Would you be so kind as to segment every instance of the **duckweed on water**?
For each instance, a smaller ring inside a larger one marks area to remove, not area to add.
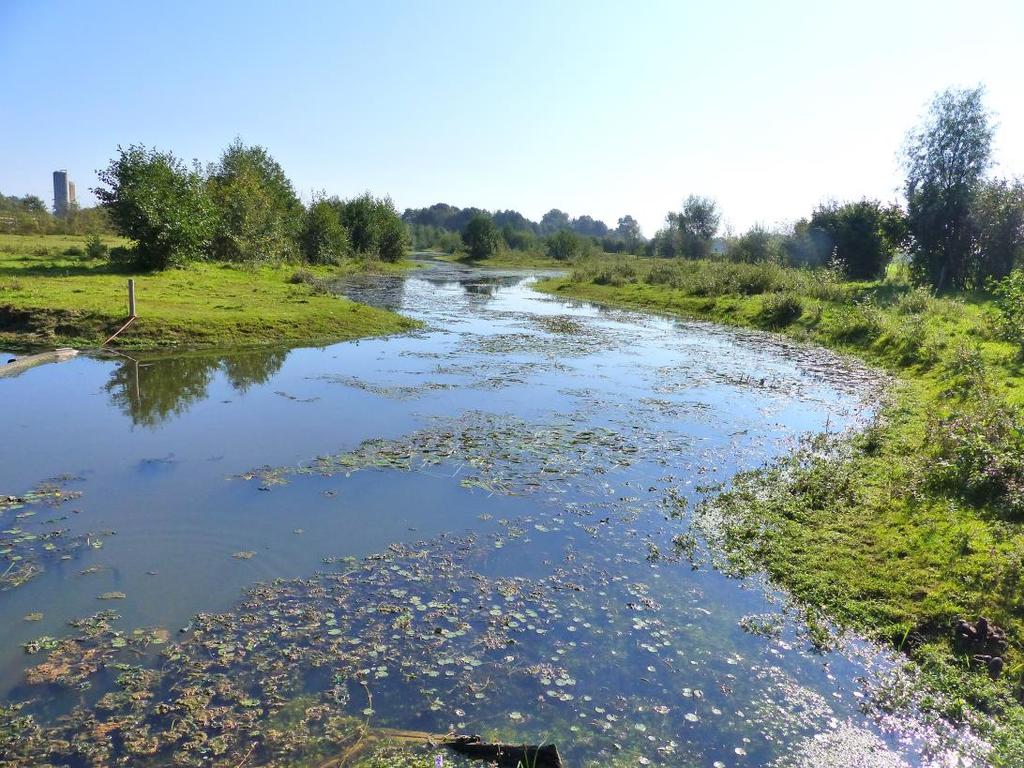
[[[102,548],[104,537],[114,535],[113,531],[73,534],[67,524],[71,517],[67,514],[53,516],[53,511],[65,503],[78,499],[82,492],[67,489],[66,485],[79,479],[67,476],[42,484],[32,492],[19,496],[0,496],[0,551],[0,592],[19,587],[41,574],[49,562],[72,559],[83,552]]]

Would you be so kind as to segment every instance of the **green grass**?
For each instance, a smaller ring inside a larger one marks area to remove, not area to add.
[[[316,291],[314,281],[290,282],[297,269],[295,265],[250,269],[207,263],[156,273],[132,273],[120,271],[103,259],[88,259],[84,254],[84,237],[0,235],[0,348],[22,351],[62,346],[96,347],[124,323],[128,315],[126,281],[130,277],[136,281],[138,319],[116,339],[119,348],[151,349],[181,346],[241,346],[290,343],[320,343],[403,331],[415,327],[415,322],[396,314]],[[356,261],[343,267],[303,268],[308,277],[324,278],[365,268]],[[110,246],[125,244],[116,238],[104,238]],[[378,265],[374,268],[402,269],[407,265]]]
[[[617,259],[582,264],[571,276],[540,282],[540,290],[610,305],[776,331],[860,357],[893,373],[896,381],[877,422],[862,435],[827,454],[808,452],[780,465],[738,478],[735,489],[705,506],[706,520],[717,520],[715,535],[725,554],[724,567],[742,573],[762,569],[795,596],[840,622],[903,650],[922,667],[933,686],[947,694],[941,707],[945,715],[970,720],[997,743],[996,764],[1024,765],[1024,515],[1004,499],[978,496],[956,472],[965,458],[942,447],[953,432],[949,420],[964,416],[966,434],[984,449],[991,447],[980,427],[988,408],[1018,408],[1024,401],[1021,349],[998,338],[993,328],[991,301],[979,296],[934,298],[895,275],[874,283],[846,283],[833,274],[762,265]],[[970,667],[969,658],[954,647],[952,627],[958,616],[972,620],[983,614],[1008,630],[1011,645],[1005,674],[996,682]],[[1011,453],[1023,445],[1018,431]]]

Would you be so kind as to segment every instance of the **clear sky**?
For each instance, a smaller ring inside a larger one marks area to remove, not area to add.
[[[51,171],[66,166],[83,202],[118,144],[141,142],[207,162],[235,137],[268,147],[306,200],[315,189],[348,197],[367,189],[392,196],[400,209],[438,202],[517,210],[534,219],[552,207],[601,218],[611,225],[624,213],[635,215],[649,236],[689,192],[713,196],[736,230],[798,218],[824,199],[897,198],[900,179],[897,150],[933,93],[947,86],[987,85],[989,107],[999,114],[996,154],[1002,174],[1024,174],[1024,2],[924,2],[632,2],[568,1],[372,2],[221,0],[121,1],[0,0],[0,187],[5,194],[33,193],[52,203]]]

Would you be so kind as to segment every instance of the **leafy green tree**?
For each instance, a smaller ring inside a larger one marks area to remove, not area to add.
[[[222,260],[249,263],[276,262],[293,258],[297,255],[299,238],[305,219],[304,209],[284,171],[262,146],[244,146],[239,138],[226,148],[219,161],[211,170],[209,178],[210,197],[217,207],[219,218],[213,248],[215,257]]]
[[[465,244],[469,258],[476,260],[486,258],[497,253],[501,240],[498,230],[489,216],[478,214],[469,221],[462,233],[462,239]]]
[[[618,219],[617,226],[615,231],[623,241],[630,252],[634,251],[641,240],[641,230],[639,225],[635,218],[630,215],[626,215]]]
[[[348,232],[354,251],[360,255],[392,262],[400,261],[405,254],[408,238],[406,227],[396,210],[390,198],[375,198],[368,192],[351,200],[335,202],[342,223]]]
[[[583,244],[581,238],[573,232],[564,229],[554,233],[548,237],[546,242],[548,254],[551,258],[558,260],[568,260],[581,255],[583,248]]]
[[[747,232],[730,243],[726,253],[728,260],[746,263],[781,262],[784,254],[783,245],[783,239],[779,234],[756,224]]]
[[[118,147],[118,155],[98,175],[103,187],[93,189],[118,233],[135,241],[133,256],[136,263],[145,268],[161,269],[206,257],[216,220],[215,210],[206,192],[205,178],[198,167],[189,168],[170,152],[165,153],[139,145],[132,145],[126,148]]]
[[[973,283],[982,286],[989,278],[998,280],[1007,276],[1016,265],[1020,265],[1024,259],[1024,182],[1019,180],[996,179],[982,184],[972,204],[972,222],[975,235],[974,250],[972,261]]]
[[[306,213],[305,223],[301,239],[302,253],[306,261],[312,264],[339,264],[350,253],[351,249],[348,233],[341,221],[336,200],[317,199],[313,201]]]
[[[850,279],[875,279],[881,277],[895,252],[902,213],[899,209],[884,208],[878,201],[862,200],[857,202],[841,204],[831,202],[818,206],[812,214],[808,228],[816,245],[823,251],[821,261],[835,260]]]
[[[675,242],[666,250],[671,250],[673,255],[678,255],[690,258],[705,258],[710,254],[712,241],[718,230],[721,215],[714,200],[705,197],[690,195],[684,202],[682,211],[678,213],[669,213],[666,218],[668,226],[668,235]]]
[[[567,230],[571,229],[571,223],[568,214],[558,209],[552,209],[544,214],[540,222],[540,232],[543,234],[551,234],[563,230]]]
[[[925,120],[908,137],[904,152],[904,163],[907,173],[905,190],[908,206],[908,229],[913,238],[911,253],[915,270],[938,290],[967,288],[973,277],[970,265],[974,236],[971,214],[972,204],[991,161],[991,144],[994,131],[990,116],[983,103],[984,89],[979,87],[965,90],[949,89],[937,95],[932,102]]]

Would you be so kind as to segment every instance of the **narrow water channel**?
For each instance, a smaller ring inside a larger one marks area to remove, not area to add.
[[[757,578],[731,579],[712,569],[688,523],[693,508],[737,474],[793,450],[804,435],[849,430],[869,417],[879,382],[876,374],[842,358],[763,335],[574,304],[534,292],[532,273],[482,271],[432,263],[406,277],[361,277],[338,287],[352,297],[421,319],[425,328],[408,335],[314,348],[128,357],[83,357],[0,381],[0,493],[0,542],[0,701],[6,706],[0,732],[17,733],[20,753],[58,765],[239,765],[316,765],[328,759],[346,724],[479,733],[510,742],[555,740],[570,766],[945,765],[983,753],[983,746],[913,711],[890,712],[879,691],[901,685],[896,657],[853,638],[818,651],[792,605]]]

